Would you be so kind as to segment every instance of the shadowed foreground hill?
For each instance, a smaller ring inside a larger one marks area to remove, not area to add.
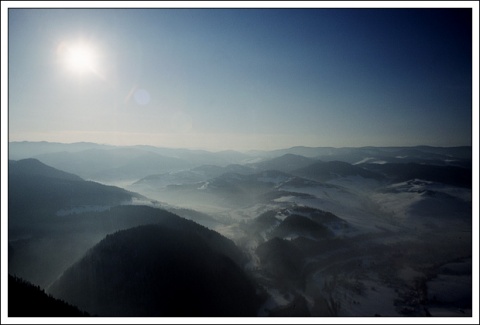
[[[118,232],[108,236],[88,252],[83,258],[64,273],[62,277],[51,286],[50,291],[54,296],[76,305],[89,312],[101,316],[255,316],[261,302],[252,283],[243,271],[227,256],[211,246],[206,238],[192,229],[174,229],[159,225],[146,225]]]
[[[68,304],[63,301],[54,298],[48,295],[37,286],[35,286],[15,276],[9,275],[8,278],[8,317],[81,317],[90,316],[86,313],[81,311],[77,308]]]
[[[31,223],[16,231],[9,230],[9,236],[20,239],[9,242],[9,272],[47,289],[65,270],[84,256],[88,250],[108,235],[117,231],[150,224],[160,224],[164,227],[177,231],[189,229],[189,231],[195,232],[207,241],[211,247],[230,258],[238,265],[244,265],[247,257],[236,247],[234,243],[216,232],[201,226],[190,220],[185,219],[164,210],[146,206],[130,206],[126,205],[114,207],[104,211],[94,211],[63,216],[49,216],[41,222]]]

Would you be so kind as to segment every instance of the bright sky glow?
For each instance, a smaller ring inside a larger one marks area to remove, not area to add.
[[[70,45],[63,43],[60,44],[58,50],[58,54],[68,70],[72,71],[78,74],[82,74],[86,72],[93,72],[96,70],[97,60],[95,51],[92,46],[86,43],[82,42],[78,42]]]
[[[472,9],[393,9],[9,9],[9,141],[89,141],[125,145],[135,144],[212,149],[277,149],[295,145],[316,146],[381,146],[426,145],[447,146],[472,145]]]

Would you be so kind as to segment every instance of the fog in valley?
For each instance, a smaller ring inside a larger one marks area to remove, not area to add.
[[[73,144],[12,142],[9,147],[9,273],[40,287],[47,293],[91,315],[108,316],[467,316],[472,314],[472,190],[471,147],[406,147],[320,148],[296,147],[283,150],[259,152],[215,152],[166,149],[151,147],[108,147],[90,143]]]
[[[2,4],[2,38],[7,46],[2,59],[2,167],[2,322],[47,322],[92,321],[109,322],[111,317],[138,317],[140,322],[186,321],[321,322],[402,322],[478,322],[478,91],[473,91],[478,82],[478,6],[477,2],[407,3],[408,8],[396,3],[382,2],[366,9],[354,3],[328,2],[253,4],[251,9],[220,1],[217,8],[203,8],[204,4],[153,2],[146,7],[104,8],[90,2],[91,8],[42,8],[40,4],[6,2]],[[121,323],[134,318],[112,319]]]

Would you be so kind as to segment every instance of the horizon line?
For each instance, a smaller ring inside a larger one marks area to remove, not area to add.
[[[440,148],[455,148],[468,147],[472,148],[472,145],[450,145],[452,146],[422,144],[412,145],[374,145],[352,146],[321,146],[297,145],[282,147],[275,149],[222,149],[213,150],[213,149],[173,146],[167,146],[147,144],[124,144],[126,145],[118,144],[104,143],[88,141],[83,141],[65,142],[41,140],[34,141],[30,140],[16,140],[12,141],[8,140],[8,146],[12,143],[42,143],[66,145],[85,144],[89,144],[101,146],[107,146],[123,148],[130,147],[148,147],[170,149],[196,150],[200,151],[217,152],[233,151],[240,152],[253,152],[257,151],[264,152],[268,152],[286,150],[294,148],[305,148],[314,149],[318,148],[339,149],[351,149],[374,148],[417,148],[421,147]]]

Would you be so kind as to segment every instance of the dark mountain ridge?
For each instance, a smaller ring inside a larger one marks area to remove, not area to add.
[[[19,161],[10,160],[8,165],[9,169],[9,175],[39,176],[60,179],[74,181],[83,181],[83,179],[77,175],[65,172],[54,168],[49,166],[42,163],[38,159],[28,158],[30,159],[17,160]]]
[[[177,316],[255,316],[261,301],[252,282],[246,275],[230,258],[216,250],[214,245],[207,244],[208,238],[193,227],[180,229],[166,228],[162,225],[146,225],[118,232],[108,236],[93,248],[77,263],[66,271],[61,278],[51,286],[50,291],[53,295],[76,305],[92,313],[104,316],[148,316],[152,317]]]
[[[46,165],[34,159],[28,159],[17,161],[9,161],[9,167],[9,220],[14,226],[17,221],[33,220],[57,213],[61,209],[68,209],[87,206],[112,206],[128,202],[134,198],[145,199],[143,196],[117,187],[104,185],[89,181],[85,181],[75,175],[67,173]]]
[[[20,278],[9,274],[8,277],[8,317],[84,317],[89,316],[89,314],[81,311],[76,307],[66,303],[47,294],[38,286],[36,286]]]
[[[243,266],[246,262],[246,255],[239,251],[233,242],[217,233],[190,220],[185,219],[165,210],[141,205],[124,205],[112,207],[103,211],[95,211],[85,212],[69,216],[61,216],[51,215],[39,222],[32,221],[9,229],[9,239],[19,239],[9,242],[9,272],[17,275],[37,285],[47,288],[66,268],[84,255],[86,251],[107,235],[117,231],[148,224],[158,224],[167,229],[178,231],[188,228],[190,232],[197,233],[216,251],[227,256],[239,266]]]

